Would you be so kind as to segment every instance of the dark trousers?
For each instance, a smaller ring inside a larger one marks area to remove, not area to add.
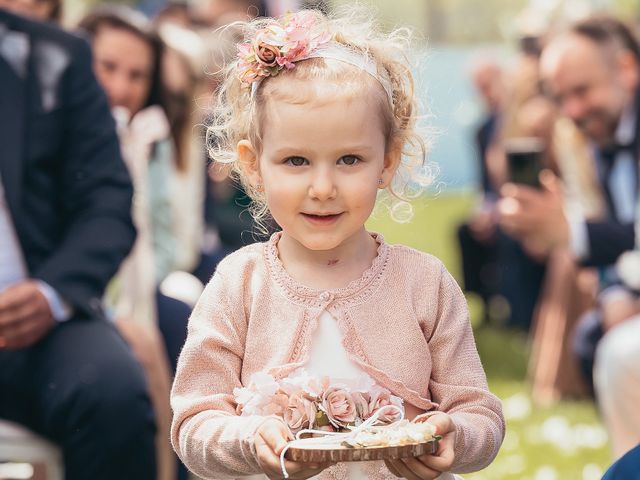
[[[191,308],[185,303],[179,300],[164,295],[158,290],[156,293],[156,304],[158,319],[158,326],[162,336],[172,370],[172,375],[175,375],[179,354],[186,340],[188,319],[191,313]]]
[[[29,348],[15,351],[0,351],[0,417],[20,423],[50,439],[62,448],[67,480],[145,480],[156,480],[154,438],[155,426],[153,413],[141,367],[134,359],[129,349],[112,324],[101,320],[71,320],[57,326],[41,341]]]
[[[156,301],[158,324],[171,367],[173,376],[175,375],[178,357],[186,339],[188,320],[191,312],[191,308],[183,302],[173,298],[164,295],[158,290],[156,293]],[[188,471],[182,462],[178,462],[177,469],[177,476],[178,480],[186,480],[188,477]]]
[[[592,309],[585,313],[580,319],[576,327],[573,339],[573,349],[578,359],[580,370],[587,385],[592,393],[594,392],[593,375],[593,369],[595,361],[595,354],[597,349],[597,345],[604,335],[602,324],[602,315],[600,309]]]
[[[508,302],[511,312],[507,321],[508,326],[526,330],[530,327],[544,276],[545,269],[543,265],[531,259],[523,250],[519,243],[498,229],[493,238],[485,242],[478,241],[472,234],[468,224],[462,224],[458,230],[458,239],[460,247],[465,291],[477,293],[485,304],[485,317],[487,314],[489,301],[493,296],[500,295]]]
[[[476,239],[471,232],[469,225],[465,223],[458,228],[458,240],[460,247],[463,274],[464,290],[470,292],[477,293],[486,304],[491,297],[499,293],[498,248],[497,238],[490,239],[486,242],[481,242]]]

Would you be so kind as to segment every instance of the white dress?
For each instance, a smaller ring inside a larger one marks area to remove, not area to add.
[[[325,310],[320,316],[311,347],[309,360],[305,366],[310,375],[318,377],[328,377],[335,381],[342,379],[349,380],[359,378],[364,372],[350,360],[342,343],[343,336],[334,318]],[[368,476],[364,469],[366,462],[345,463],[348,470],[350,480],[366,480]]]
[[[361,377],[365,372],[351,361],[342,343],[343,337],[335,319],[325,310],[319,318],[318,323],[313,339],[308,360],[304,367],[309,374],[316,377],[328,377],[335,381],[343,380],[348,381]],[[342,471],[339,476],[351,480],[368,480],[375,477],[383,465],[383,462],[347,462],[339,465]],[[450,474],[444,474],[439,477],[440,480],[451,480],[461,478]],[[268,479],[267,475],[255,475],[244,479],[259,480]],[[315,475],[312,479],[317,479],[320,477]]]

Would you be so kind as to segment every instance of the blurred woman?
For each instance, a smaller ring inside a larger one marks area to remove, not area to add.
[[[179,215],[198,215],[193,212],[178,212],[173,204],[183,194],[175,180],[185,168],[177,156],[163,101],[161,82],[161,65],[164,48],[161,40],[153,31],[145,16],[128,8],[112,6],[94,10],[79,25],[91,38],[94,56],[94,69],[98,80],[106,91],[118,128],[123,155],[133,179],[134,189],[133,215],[139,235],[131,254],[125,262],[111,288],[109,298],[117,322],[130,340],[127,330],[136,324],[144,324],[149,332],[160,330],[172,371],[175,372],[175,364],[186,335],[186,325],[191,309],[188,305],[161,292],[160,285],[178,266],[180,244],[177,237]],[[156,371],[160,362],[157,356],[150,358],[149,352],[143,350],[139,355],[151,382],[156,385],[159,432],[159,448],[169,447],[165,432],[166,420],[171,417],[166,404],[170,378],[168,367],[165,372]],[[160,456],[166,463],[164,467],[169,479],[175,472],[175,461],[168,452]],[[132,338],[132,344],[140,340]]]

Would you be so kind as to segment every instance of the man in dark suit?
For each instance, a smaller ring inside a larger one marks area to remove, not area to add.
[[[506,230],[522,239],[535,253],[545,253],[557,247],[571,249],[577,259],[584,265],[605,266],[614,263],[620,254],[634,247],[633,226],[637,185],[637,160],[639,152],[637,116],[640,106],[636,101],[639,93],[640,50],[633,34],[620,22],[610,17],[599,17],[578,23],[567,33],[551,41],[544,49],[541,60],[541,72],[546,89],[556,101],[562,113],[569,117],[591,142],[601,185],[609,210],[605,218],[589,222],[577,216],[567,217],[563,207],[563,198],[553,177],[548,175],[542,177],[543,190],[509,185],[502,193],[507,201],[503,203],[501,223]]]
[[[563,207],[563,198],[555,177],[548,175],[540,177],[544,188],[540,191],[510,186],[503,191],[508,197],[502,203],[503,226],[519,235],[533,248],[544,252],[556,248],[568,249],[580,263],[599,267],[603,283],[597,306],[582,319],[576,333],[575,346],[587,380],[591,380],[594,359],[596,363],[595,388],[605,422],[608,428],[616,456],[621,454],[640,440],[640,415],[637,409],[637,399],[640,395],[640,339],[636,334],[640,329],[640,321],[637,294],[619,283],[612,265],[623,252],[633,249],[636,242],[633,222],[638,218],[638,161],[640,157],[640,46],[631,31],[622,22],[610,17],[595,17],[575,24],[568,32],[552,40],[544,49],[541,60],[541,73],[547,89],[565,115],[569,117],[591,142],[599,181],[608,209],[606,217],[595,221],[586,221],[578,215],[567,216]]]
[[[142,372],[113,326],[106,320],[100,304],[103,290],[132,245],[135,235],[130,215],[132,187],[120,154],[113,122],[105,96],[93,76],[90,49],[84,41],[55,28],[17,17],[2,9],[0,0],[0,417],[26,425],[62,446],[67,479],[153,479],[155,475],[154,441],[155,423]]]

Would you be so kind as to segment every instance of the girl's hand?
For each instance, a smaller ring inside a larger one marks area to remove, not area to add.
[[[282,421],[273,418],[265,421],[258,429],[255,434],[254,439],[259,464],[263,472],[271,479],[280,479],[284,478],[281,467],[280,460],[280,454],[291,438],[288,429]],[[326,468],[332,465],[331,463],[317,464],[309,464],[285,460],[285,465],[290,479],[298,480],[308,478],[318,474]]]
[[[430,423],[436,427],[436,434],[444,436],[439,443],[438,451],[433,455],[423,455],[419,457],[407,458],[385,461],[388,469],[397,477],[406,478],[410,480],[430,480],[435,479],[443,473],[449,470],[453,464],[455,456],[454,453],[454,448],[456,437],[455,426],[451,418],[447,413],[439,412],[426,418],[416,417],[415,422],[426,422]]]

